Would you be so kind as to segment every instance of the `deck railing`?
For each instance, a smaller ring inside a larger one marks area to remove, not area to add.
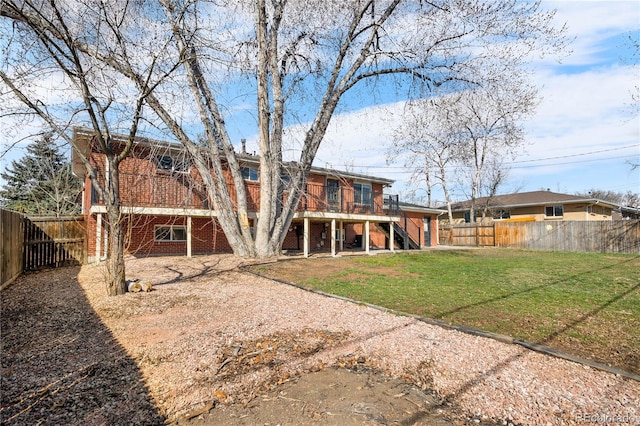
[[[201,209],[209,208],[210,204],[203,184],[191,175],[183,173],[146,175],[120,172],[120,195],[123,206]],[[304,193],[296,211],[332,212],[353,214],[390,215],[398,215],[398,195],[385,195],[381,192],[375,191],[364,194],[351,187],[329,187],[325,185],[314,183],[307,183]],[[246,186],[248,207],[249,211],[259,211],[260,188],[257,183],[247,182]],[[92,203],[96,205],[105,205],[94,190],[92,196]],[[229,190],[234,206],[236,202],[234,187],[230,185]],[[282,195],[285,199],[287,194]]]
[[[120,198],[123,206],[148,207],[184,208],[208,208],[207,196],[203,184],[187,174],[178,173],[170,174],[165,173],[151,174],[120,173]],[[92,187],[92,204],[99,205],[104,205],[104,201],[99,196],[97,192]],[[99,179],[103,181],[104,177],[99,174]]]
[[[353,214],[370,214],[374,215],[397,214],[393,207],[398,205],[398,201],[397,196],[384,196],[381,191],[374,191],[364,194],[351,187],[334,187],[313,183],[307,183],[305,193],[297,210],[310,211],[329,212]],[[389,204],[392,208],[388,208]]]

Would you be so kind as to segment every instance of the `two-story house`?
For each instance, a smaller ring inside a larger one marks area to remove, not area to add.
[[[231,252],[231,248],[217,219],[197,171],[190,163],[183,147],[178,144],[138,137],[130,154],[120,165],[120,196],[123,205],[122,215],[126,230],[126,252],[135,255],[177,254],[186,255],[223,252]],[[437,244],[437,220],[442,211],[413,205],[400,205],[397,196],[385,195],[383,189],[393,184],[392,180],[359,174],[313,167],[308,178],[304,195],[300,202],[282,247],[286,251],[300,251],[306,256],[317,251],[336,253],[343,250],[354,250],[419,248]],[[84,179],[83,211],[86,216],[89,260],[94,261],[105,256],[107,249],[106,207],[104,203],[93,189],[79,157],[74,153],[73,163],[74,173]],[[256,220],[259,207],[259,157],[241,151],[238,155],[247,191],[250,224]],[[104,179],[108,174],[106,157],[92,143],[92,131],[85,129],[75,129],[74,136],[77,145],[95,168],[100,179]]]

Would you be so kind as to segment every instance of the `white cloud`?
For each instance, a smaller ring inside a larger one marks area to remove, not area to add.
[[[626,116],[626,112],[631,99],[630,91],[637,82],[637,71],[630,68],[613,66],[609,68],[602,68],[577,74],[564,74],[554,75],[546,74],[540,79],[543,85],[540,92],[543,99],[535,116],[527,125],[531,140],[536,142],[538,149],[545,151],[558,151],[587,150],[591,147],[623,145],[639,141],[637,122]],[[562,138],[564,143],[558,144],[558,138]]]
[[[599,62],[602,56],[611,50],[612,46],[605,45],[609,38],[640,29],[640,2],[635,0],[629,1],[549,1],[545,2],[545,7],[557,9],[555,20],[558,26],[567,23],[568,36],[576,39],[569,48],[573,53],[562,61],[567,65],[587,65]]]

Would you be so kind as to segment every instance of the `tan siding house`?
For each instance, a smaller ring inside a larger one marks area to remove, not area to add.
[[[475,203],[475,212],[476,222],[509,221],[599,221],[629,218],[639,218],[640,210],[626,207],[614,203],[599,199],[547,191],[534,191],[496,196],[489,198],[478,198]],[[452,204],[454,223],[470,223],[470,201]]]

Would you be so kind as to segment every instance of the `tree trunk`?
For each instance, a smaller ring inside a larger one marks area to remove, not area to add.
[[[109,249],[107,265],[107,269],[108,273],[106,278],[107,295],[114,296],[124,294],[127,290],[125,279],[124,248],[125,246],[124,233],[121,212],[121,203],[119,195],[119,176],[118,163],[113,161],[113,157],[108,159],[110,165],[107,177],[106,188],[110,202],[106,203],[107,207],[107,217],[109,225]]]
[[[125,277],[124,250],[124,235],[119,213],[114,216],[110,213],[108,214],[109,222],[109,244],[110,252],[108,255],[107,267],[108,273],[106,278],[107,292],[109,296],[121,295],[127,292]]]
[[[440,174],[440,180],[443,190],[447,207],[448,216],[450,225],[453,225],[453,218],[451,204],[451,198],[448,189],[446,177],[445,163],[439,162]]]
[[[425,155],[425,179],[427,195],[427,205],[428,207],[432,207],[432,187],[431,176],[430,163],[428,158],[429,157]]]

